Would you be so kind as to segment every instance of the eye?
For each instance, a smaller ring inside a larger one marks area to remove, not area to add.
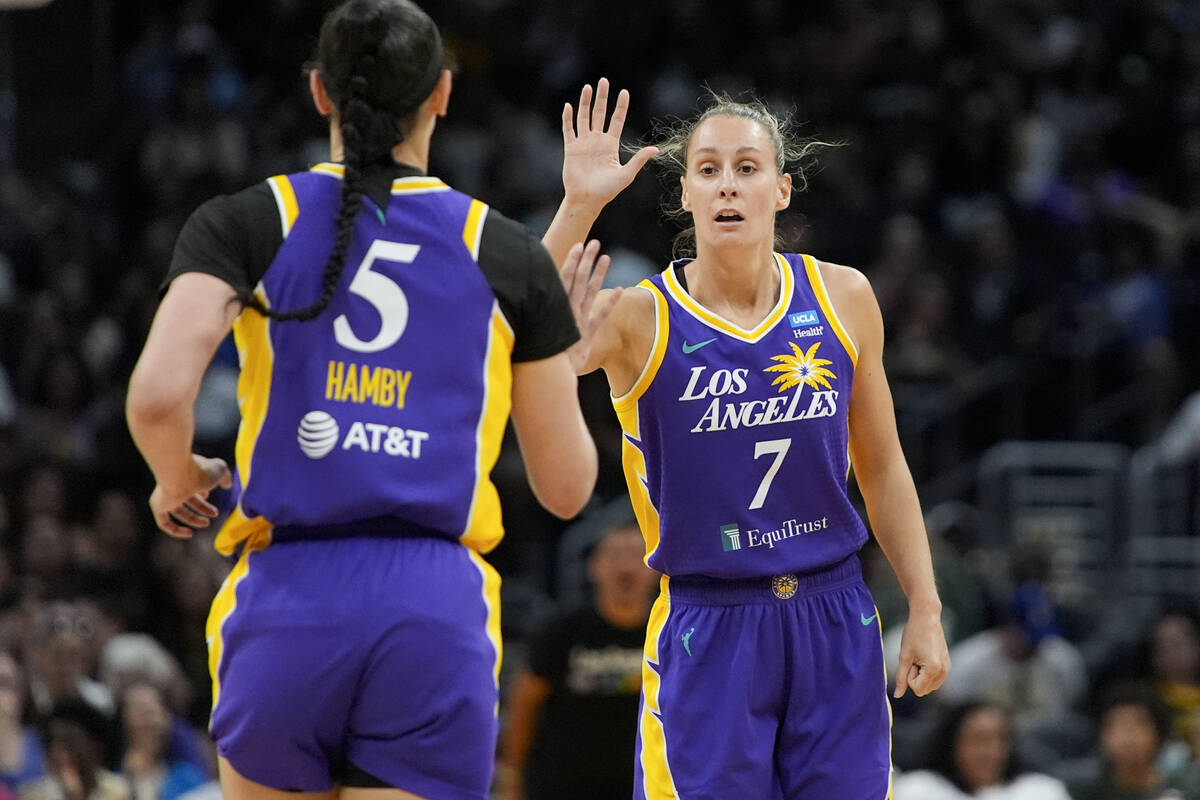
[[[706,164],[699,167],[698,171],[699,175],[710,176],[716,173],[716,168],[710,164]]]
[[[739,170],[742,174],[746,174],[746,175],[754,173],[757,169],[756,165],[752,163],[747,162],[740,165]]]

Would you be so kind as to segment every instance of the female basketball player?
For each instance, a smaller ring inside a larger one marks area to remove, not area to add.
[[[720,97],[695,120],[680,124],[658,147],[642,148],[623,166],[617,153],[629,97],[622,91],[606,132],[608,82],[600,81],[595,95],[585,86],[576,118],[568,104],[563,112],[565,199],[543,241],[560,258],[652,156],[680,171],[679,208],[694,224],[695,254],[625,292],[598,332],[582,370],[605,369],[624,434],[624,468],[647,545],[647,564],[665,574],[647,634],[635,796],[646,798],[884,799],[890,792],[890,720],[878,614],[862,581],[857,554],[868,532],[846,494],[851,459],[873,528],[910,602],[895,690],[924,694],[938,688],[949,666],[926,535],[913,482],[899,445],[890,393],[882,365],[882,323],[873,292],[860,272],[810,257],[774,252],[776,213],[788,206],[793,186],[786,168],[802,154],[778,119],[759,103],[739,104]]]
[[[503,536],[497,495],[489,479],[510,410],[535,493],[551,511],[571,517],[588,498],[596,476],[596,453],[577,404],[574,360],[588,357],[573,315],[585,313],[606,267],[596,244],[572,249],[565,268],[579,278],[568,300],[550,257],[531,233],[425,173],[435,121],[446,113],[452,83],[434,22],[408,0],[349,0],[330,13],[322,27],[309,88],[318,111],[329,118],[331,162],[210,201],[197,210],[180,234],[165,293],[129,388],[129,426],[157,481],[149,505],[166,533],[186,537],[217,513],[206,497],[215,486],[232,487],[238,501],[215,544],[239,560],[213,603],[208,625],[213,691],[212,733],[219,747],[222,791],[233,800],[310,797],[481,800],[487,795],[496,740],[499,660],[498,575],[481,557]],[[232,326],[241,358],[236,475],[222,461],[191,454],[192,407],[205,366]]]

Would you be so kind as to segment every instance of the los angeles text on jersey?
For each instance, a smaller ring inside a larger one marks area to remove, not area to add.
[[[412,376],[412,372],[384,367],[375,367],[330,360],[328,364],[325,396],[328,400],[366,404],[370,403],[376,406],[404,408],[406,395]]]
[[[730,399],[746,393],[748,369],[717,369],[708,374],[708,366],[693,366],[687,388],[678,399],[682,402],[710,399],[691,433],[720,431],[742,427],[752,427],[833,416],[837,413],[839,392],[835,390],[812,390],[804,397],[806,385],[801,383],[791,394],[777,394],[766,399]]]

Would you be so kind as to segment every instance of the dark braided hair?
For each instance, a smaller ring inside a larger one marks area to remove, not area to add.
[[[340,281],[356,219],[363,202],[365,170],[372,165],[392,162],[391,150],[402,141],[415,112],[434,89],[445,62],[440,35],[434,22],[410,0],[348,0],[328,14],[322,25],[313,67],[321,73],[326,89],[337,110],[343,145],[344,172],[334,245],[323,273],[321,296],[308,307],[284,312],[267,308],[251,290],[243,290],[237,298],[246,306],[276,321],[315,319],[329,305]]]

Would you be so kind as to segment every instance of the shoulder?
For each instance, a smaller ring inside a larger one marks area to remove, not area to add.
[[[878,307],[870,281],[864,273],[853,267],[814,259],[831,300],[839,315],[852,316],[859,311]]]

